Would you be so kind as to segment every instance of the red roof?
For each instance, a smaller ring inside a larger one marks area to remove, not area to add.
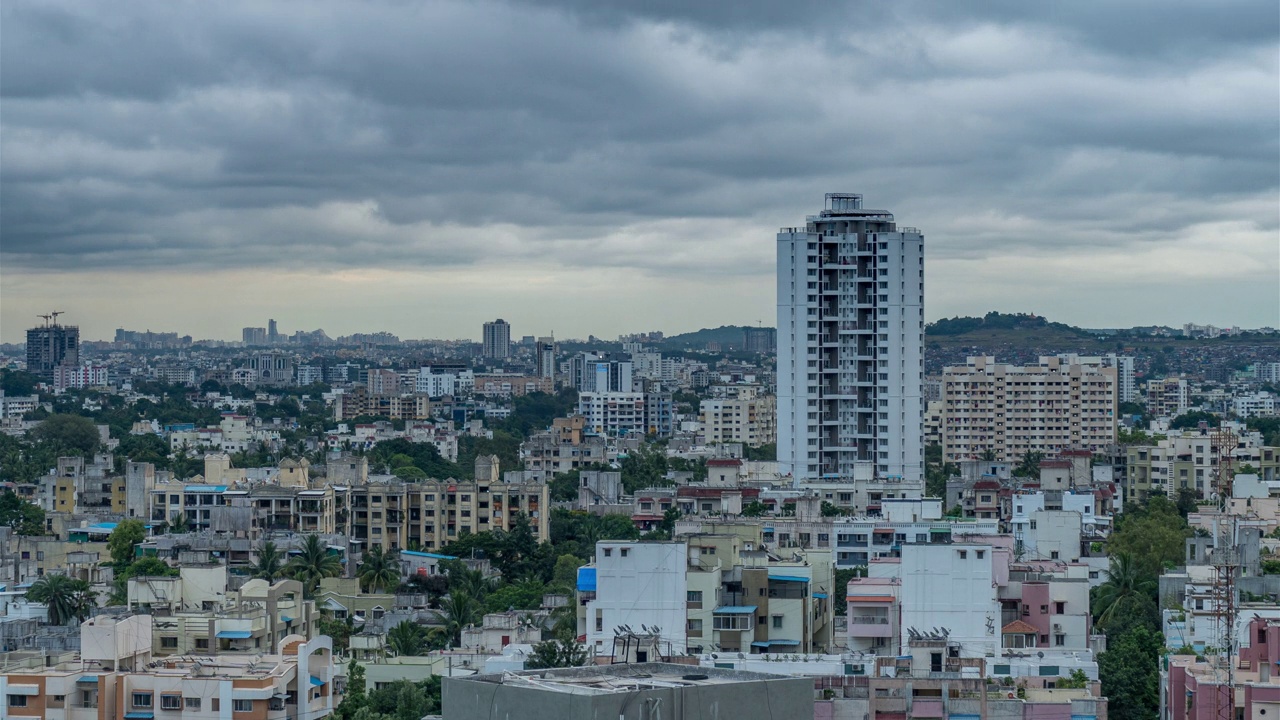
[[[1039,634],[1039,629],[1024,621],[1020,620],[1015,620],[1002,628],[1002,634]]]
[[[742,465],[741,460],[735,459],[711,459],[707,461],[707,467],[737,467]]]
[[[979,481],[974,484],[974,490],[995,490],[1001,487],[999,481],[987,480]]]

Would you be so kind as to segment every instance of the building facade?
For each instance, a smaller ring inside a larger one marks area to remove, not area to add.
[[[503,359],[510,357],[510,325],[503,318],[490,322],[483,323],[483,341],[482,354],[484,358]]]
[[[853,481],[856,476],[899,477],[909,484],[923,483],[923,435],[922,416],[924,237],[914,228],[898,228],[890,212],[863,208],[861,195],[827,194],[825,210],[808,218],[805,226],[782,229],[778,234],[777,421],[779,470],[796,478]]]
[[[995,363],[994,357],[970,357],[965,366],[944,367],[942,436],[944,459],[953,462],[978,458],[993,452],[995,461],[1017,461],[1031,451],[1052,455],[1068,449],[1100,450],[1116,440],[1116,369],[1089,358],[1063,357],[1041,357],[1039,364],[1025,367]]]
[[[55,324],[29,329],[26,336],[27,371],[46,380],[52,380],[56,368],[61,365],[77,365],[79,361],[79,327]]]

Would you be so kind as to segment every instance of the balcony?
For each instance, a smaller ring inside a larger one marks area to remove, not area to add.
[[[889,624],[888,617],[884,615],[852,615],[847,618],[848,634],[852,637],[875,638],[889,638],[893,636],[893,630]]]

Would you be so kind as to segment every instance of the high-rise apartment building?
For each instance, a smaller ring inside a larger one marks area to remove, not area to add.
[[[744,350],[749,353],[772,354],[776,349],[776,329],[763,327],[745,327],[744,332]]]
[[[1134,356],[1119,356],[1115,354],[1110,354],[1099,358],[1104,367],[1114,367],[1117,371],[1116,397],[1117,403],[1132,402],[1136,400],[1137,390],[1134,362]]]
[[[490,322],[483,323],[483,343],[482,354],[484,358],[504,359],[510,357],[510,325],[503,318]]]
[[[54,369],[61,365],[79,365],[79,330],[77,326],[60,325],[55,322],[46,326],[28,329],[26,337],[27,371],[48,380],[53,379]]]
[[[242,343],[247,346],[263,345],[267,344],[267,329],[259,327],[246,327],[242,329]]]
[[[796,478],[855,483],[872,479],[901,482],[904,488],[921,486],[923,475],[923,431],[922,416],[924,241],[916,228],[898,228],[891,212],[863,208],[860,194],[827,194],[825,209],[801,227],[784,228],[778,233],[777,420],[779,470]]]
[[[1187,381],[1183,378],[1173,377],[1147,381],[1147,412],[1152,416],[1173,418],[1187,412],[1189,405],[1189,393]]]
[[[556,372],[556,347],[553,337],[540,337],[535,343],[535,357],[536,373],[537,377],[554,379]]]
[[[993,357],[969,357],[965,366],[945,367],[943,373],[943,416],[942,439],[944,459],[952,462],[980,458],[990,451],[996,461],[1015,462],[1030,453],[1052,454],[1069,449],[1100,450],[1116,440],[1116,367],[1105,367],[1100,359],[1069,356],[1041,357],[1037,365],[1017,366],[996,363]]]

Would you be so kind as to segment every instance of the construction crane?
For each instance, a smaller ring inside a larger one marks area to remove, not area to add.
[[[37,314],[37,316],[45,320],[45,327],[57,327],[57,317],[62,314],[66,313],[63,311],[53,311],[48,314]]]

